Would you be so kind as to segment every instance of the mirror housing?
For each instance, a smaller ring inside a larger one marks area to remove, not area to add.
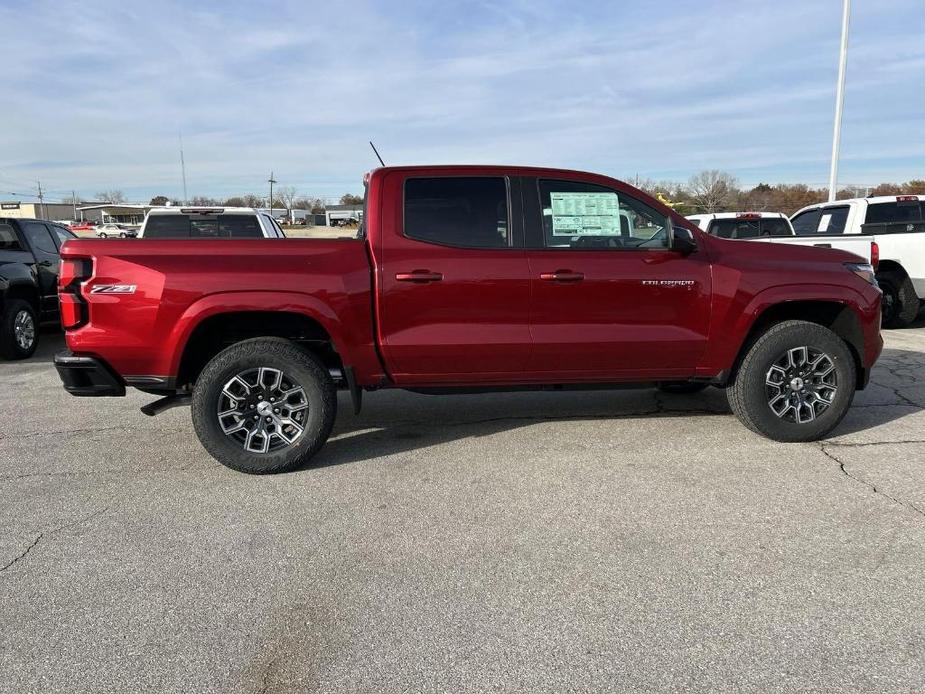
[[[682,227],[674,226],[672,237],[671,250],[675,251],[685,256],[693,253],[697,251],[698,247],[693,234],[689,229]]]

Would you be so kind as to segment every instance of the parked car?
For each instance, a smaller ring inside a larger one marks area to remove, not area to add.
[[[127,385],[164,396],[143,410],[150,415],[177,404],[191,404],[194,429],[205,448],[224,465],[249,473],[275,472],[300,466],[322,447],[335,421],[337,387],[347,389],[358,412],[363,392],[395,387],[428,393],[528,388],[561,388],[652,383],[670,391],[725,387],[733,411],[748,428],[781,442],[821,439],[840,422],[881,351],[880,296],[871,266],[839,250],[740,242],[711,236],[641,191],[605,176],[564,170],[493,166],[383,167],[368,175],[366,197],[370,213],[355,239],[290,239],[274,243],[245,239],[218,243],[205,239],[177,243],[80,240],[66,244],[60,286],[68,350],[54,359],[66,390],[76,395],[124,395]]]
[[[107,238],[111,237],[124,238],[135,237],[139,234],[137,231],[120,224],[112,223],[107,223],[95,227],[96,236],[100,238]]]
[[[784,242],[844,249],[860,255],[871,254],[871,261],[876,267],[876,279],[883,292],[883,324],[888,327],[906,327],[916,319],[925,297],[925,196],[903,195],[851,199],[813,205],[801,209],[790,218],[797,237]]]
[[[767,237],[790,236],[794,235],[793,229],[786,215],[779,212],[724,212],[693,215],[685,217],[707,233],[723,238],[744,239]]]
[[[83,221],[77,222],[68,225],[69,230],[73,232],[82,231],[92,231],[97,227],[96,222],[88,221]]]
[[[38,343],[40,326],[59,322],[59,308],[57,294],[57,283],[60,261],[59,250],[64,241],[76,238],[68,229],[58,224],[35,219],[0,218],[0,356],[9,359],[22,359],[33,355]]]
[[[183,207],[175,208],[152,209],[146,217],[138,234],[139,238],[179,239],[212,238],[284,238],[285,236],[280,226],[271,215],[252,208]]]

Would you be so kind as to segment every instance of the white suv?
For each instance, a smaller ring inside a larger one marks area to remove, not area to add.
[[[153,208],[148,214],[138,234],[139,238],[155,239],[210,238],[286,238],[278,223],[269,215],[253,208],[212,207]]]

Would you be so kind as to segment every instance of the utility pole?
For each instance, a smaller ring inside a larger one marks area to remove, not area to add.
[[[73,214],[73,218],[76,222],[77,218],[77,208],[76,204],[77,204],[76,192],[72,190],[72,196]]]
[[[178,130],[178,134],[180,153],[180,157],[183,192],[183,203],[188,204],[187,182],[185,170],[185,165],[183,148],[182,137],[182,133]]]
[[[273,217],[273,185],[278,182],[274,178],[272,170],[268,181],[270,185],[270,198],[269,202],[270,216]]]
[[[829,203],[836,200],[837,174],[840,142],[841,124],[843,111],[848,41],[848,36],[850,13],[850,0],[843,0],[843,12],[839,67],[836,97],[835,116],[829,186]]]
[[[44,220],[46,216],[44,203],[43,192],[40,181],[37,181],[37,187],[38,197],[40,205],[40,218]]]

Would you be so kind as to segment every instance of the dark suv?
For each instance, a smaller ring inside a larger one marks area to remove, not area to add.
[[[59,320],[59,306],[57,292],[57,283],[60,261],[60,247],[66,240],[76,238],[68,229],[55,223],[34,219],[0,218],[0,356],[9,359],[22,359],[31,356],[37,347],[39,326],[45,324],[57,324]]]

